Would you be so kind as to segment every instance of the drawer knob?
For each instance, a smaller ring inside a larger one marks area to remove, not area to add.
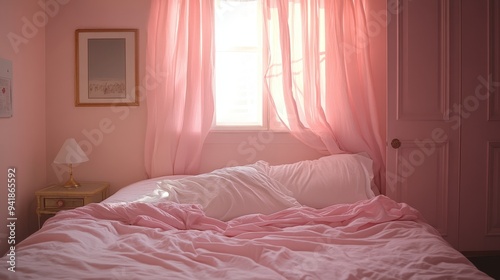
[[[59,207],[63,207],[64,205],[64,201],[62,200],[58,200],[57,203],[58,208]]]

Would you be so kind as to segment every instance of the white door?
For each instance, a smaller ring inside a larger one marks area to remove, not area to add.
[[[460,195],[460,217],[459,248],[463,251],[475,251],[500,250],[500,4],[498,0],[462,0],[462,23],[461,90],[462,94],[461,119],[461,152]]]
[[[459,1],[441,0],[388,0],[388,10],[394,12],[388,25],[388,102],[387,125],[387,174],[386,195],[398,201],[407,203],[419,210],[430,224],[434,226],[451,245],[458,246],[459,181],[460,133],[460,126],[455,127],[453,120],[457,117],[452,108],[460,102],[459,95],[459,38]]]

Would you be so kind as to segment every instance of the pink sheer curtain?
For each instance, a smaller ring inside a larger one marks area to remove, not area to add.
[[[148,31],[147,62],[147,76],[146,83],[148,117],[145,148],[145,166],[149,177],[154,177],[173,174],[194,174],[198,172],[201,150],[205,139],[210,129],[214,112],[213,96],[214,34],[214,10],[212,1],[186,0],[152,0],[150,14]]]
[[[368,31],[363,0],[264,0],[263,6],[265,34],[264,44],[268,61],[264,84],[278,115],[294,136],[313,148],[326,154],[367,152],[374,161],[377,186],[382,190],[385,183],[385,146],[379,133],[378,117],[370,70]]]

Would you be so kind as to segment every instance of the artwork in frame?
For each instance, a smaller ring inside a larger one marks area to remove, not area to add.
[[[137,88],[138,82],[138,29],[79,29],[75,31],[76,43],[76,83],[75,106],[135,106],[139,105],[138,92]]]

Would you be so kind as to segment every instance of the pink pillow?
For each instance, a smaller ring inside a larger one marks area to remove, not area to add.
[[[338,154],[320,158],[316,160],[308,160],[290,164],[278,165],[272,166],[262,161],[256,163],[266,170],[269,176],[283,184],[283,186],[292,192],[295,199],[300,203],[307,206],[320,209],[334,204],[347,203],[352,203],[361,200],[371,198],[375,196],[371,189],[373,177],[372,164],[372,160],[365,156],[358,154]]]
[[[257,165],[252,164],[250,165],[222,168],[211,172],[194,176],[190,176],[175,180],[163,180],[157,183],[159,188],[166,193],[161,196],[171,201],[182,203],[198,204],[202,206],[207,216],[226,221],[243,215],[259,213],[265,214],[269,214],[292,207],[301,205],[295,199],[291,197],[291,193],[278,182],[268,177],[262,169]]]

